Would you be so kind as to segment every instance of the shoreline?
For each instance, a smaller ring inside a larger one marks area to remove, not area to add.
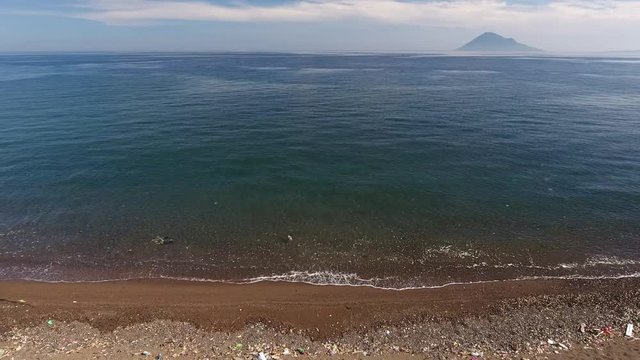
[[[266,276],[260,276],[253,278],[234,280],[199,278],[194,277],[162,276],[118,278],[112,278],[88,280],[52,280],[32,278],[14,278],[0,279],[0,283],[22,282],[29,283],[60,284],[94,284],[128,282],[161,282],[165,281],[172,282],[201,283],[228,285],[251,285],[263,283],[282,284],[294,284],[315,286],[368,288],[387,291],[410,291],[429,290],[460,286],[469,286],[499,283],[507,283],[549,281],[589,282],[594,281],[611,281],[629,279],[640,279],[640,272],[611,275],[584,275],[550,276],[527,276],[515,278],[506,278],[482,280],[456,281],[433,285],[398,287],[385,287],[372,284],[376,279],[368,279],[360,278],[355,274],[330,273],[321,271],[327,274],[340,277],[346,276],[354,278],[354,283],[344,282],[322,282],[310,280],[289,280],[290,274]],[[303,272],[312,275],[313,273]]]
[[[489,305],[501,300],[527,296],[557,294],[573,292],[576,285],[562,286],[566,280],[548,280],[496,281],[462,284],[453,284],[441,287],[418,289],[384,289],[363,285],[324,285],[288,282],[266,281],[244,284],[216,282],[166,279],[137,279],[91,282],[49,282],[22,280],[12,280],[0,281],[0,291],[5,299],[25,300],[27,305],[55,310],[75,309],[97,305],[118,308],[153,307],[157,310],[167,307],[198,308],[234,310],[240,315],[246,315],[248,308],[259,306],[278,307],[281,303],[288,306],[287,312],[294,313],[315,305],[319,307],[317,311],[326,312],[351,304],[364,308],[389,307],[401,306],[405,309],[412,308],[412,313],[434,313],[441,309],[454,313],[460,311],[481,312],[484,305]],[[264,316],[271,323],[291,324],[295,329],[318,328],[324,321],[289,321],[287,315],[279,312],[270,315],[265,312]],[[124,319],[113,319],[110,326],[95,323],[100,330],[111,330],[118,326],[128,325]],[[168,320],[186,320],[199,326],[207,327],[207,323],[195,314],[184,319],[174,319],[171,313]],[[218,330],[227,330],[224,320],[228,316],[228,312],[217,318]],[[468,292],[482,294],[483,300],[469,301],[468,297],[462,295]],[[321,325],[319,332],[324,336],[336,333]],[[348,330],[348,325],[338,328]],[[71,315],[70,321],[77,320]]]
[[[29,281],[0,281],[0,350],[12,337],[25,333],[34,339],[51,337],[52,328],[46,325],[48,320],[54,320],[55,328],[68,333],[72,339],[88,332],[96,332],[98,338],[108,338],[115,333],[144,329],[161,337],[181,337],[180,333],[164,334],[164,327],[187,330],[222,340],[230,335],[252,337],[257,329],[263,332],[261,342],[274,337],[292,337],[307,344],[308,354],[327,355],[322,344],[334,344],[345,352],[362,351],[371,354],[425,354],[456,355],[474,347],[485,354],[514,355],[540,351],[544,354],[563,351],[543,342],[549,338],[572,345],[572,351],[605,338],[579,332],[580,323],[585,323],[589,329],[611,326],[619,336],[625,321],[640,321],[640,278],[604,280],[527,280],[456,285],[438,288],[395,291],[362,286],[327,286],[281,282],[261,282],[250,284],[233,284],[171,280],[128,280],[92,283],[53,283]],[[214,358],[228,356],[229,346],[206,345]],[[243,359],[252,354],[234,350]],[[15,354],[19,360],[21,348]],[[83,349],[92,347],[84,343]]]

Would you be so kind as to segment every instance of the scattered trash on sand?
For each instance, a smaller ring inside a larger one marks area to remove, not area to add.
[[[143,351],[142,350],[141,355],[145,356],[149,356],[152,354],[148,351]]]
[[[585,323],[581,323],[580,325],[580,329],[579,327],[581,333],[585,333],[586,331],[586,325]]]
[[[612,330],[613,330],[611,326],[608,326],[601,328],[600,333],[597,335],[601,335],[601,334],[609,336],[610,335],[612,335]]]
[[[48,320],[47,319],[47,324],[49,327],[53,327],[54,325],[54,320],[50,320],[52,319]]]
[[[164,236],[158,236],[154,238],[150,241],[156,245],[166,245],[170,244],[174,242],[174,239]]]
[[[289,241],[293,241],[293,237],[291,235],[287,235],[287,237]]]
[[[260,352],[257,359],[260,360],[268,360],[268,357],[262,352]]]
[[[296,350],[300,355],[304,355],[305,351],[303,348],[297,348]]]
[[[628,323],[626,326],[625,332],[625,336],[628,337],[633,337],[633,335],[634,325],[632,323]]]
[[[162,354],[158,354],[155,358],[157,360],[163,360],[163,358]]]
[[[283,353],[283,355],[290,355],[291,353],[290,349],[286,348],[284,348]]]

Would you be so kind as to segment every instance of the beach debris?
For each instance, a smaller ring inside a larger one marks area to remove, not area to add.
[[[142,350],[141,355],[146,356],[151,356],[151,353],[148,351],[143,351]]]
[[[324,345],[325,349],[327,349],[329,354],[332,355],[336,355],[339,353],[339,349],[337,345],[335,344],[325,343]]]
[[[20,299],[19,298],[18,303],[22,304],[26,304],[26,301],[24,299]]]
[[[581,333],[585,333],[586,331],[586,325],[585,323],[581,323],[580,326],[579,330]]]
[[[262,352],[260,352],[257,359],[260,360],[268,360],[268,357]]]
[[[54,320],[48,319],[50,320],[46,320],[48,321],[46,322],[49,327],[53,327],[54,325]]]
[[[633,333],[634,325],[632,323],[628,323],[626,326],[625,331],[625,336],[628,337],[633,337]]]
[[[296,351],[298,353],[301,355],[304,355],[305,351],[304,349],[300,347],[301,348],[297,348]]]
[[[290,235],[287,235],[287,237],[289,241],[293,241],[293,239],[292,235],[288,234]]]
[[[150,241],[156,245],[166,245],[170,244],[174,242],[174,239],[171,238],[166,236],[158,236],[154,238]]]
[[[163,360],[163,358],[162,354],[158,354],[155,358],[157,360]]]
[[[549,345],[556,346],[560,347],[562,350],[567,350],[569,349],[568,346],[565,345],[561,343],[551,339],[548,339],[547,342]]]
[[[468,353],[473,357],[471,358],[479,358],[483,356],[483,352],[476,350],[472,350]]]
[[[7,355],[4,349],[0,349],[0,358],[2,358],[6,356]]]
[[[241,343],[236,343],[232,348],[232,349],[237,351],[241,351],[243,347],[243,344]]]
[[[612,330],[613,330],[611,326],[607,326],[602,328],[601,327],[600,333],[597,335],[601,335],[601,334],[609,336],[612,335]]]
[[[290,355],[291,353],[290,349],[286,348],[284,348],[283,353],[283,355]]]

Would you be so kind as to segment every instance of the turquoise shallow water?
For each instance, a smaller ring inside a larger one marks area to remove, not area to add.
[[[636,274],[640,264],[640,59],[578,58],[468,57],[397,55],[176,54],[0,55],[0,277],[66,280],[169,276],[235,280],[280,275],[286,279],[410,286],[534,276],[608,276]],[[174,244],[156,247],[149,240],[156,236],[172,236]]]

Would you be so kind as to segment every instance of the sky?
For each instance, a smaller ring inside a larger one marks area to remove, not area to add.
[[[485,31],[492,31],[535,47],[554,52],[640,51],[640,0],[335,0],[0,0],[0,52],[33,51],[417,51],[443,51],[455,49]]]

